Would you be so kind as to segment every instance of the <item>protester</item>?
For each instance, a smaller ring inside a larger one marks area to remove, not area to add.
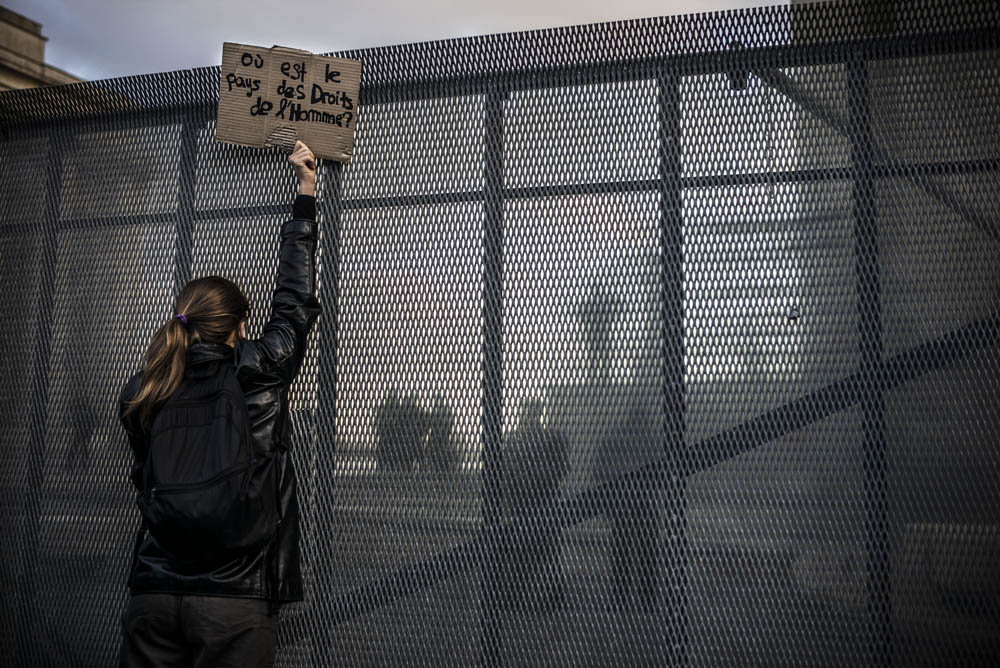
[[[300,141],[289,158],[300,184],[291,219],[282,226],[276,286],[269,318],[259,339],[244,338],[249,303],[235,283],[213,275],[188,282],[176,299],[174,316],[154,334],[145,353],[143,370],[128,382],[120,397],[120,418],[129,438],[133,459],[131,474],[142,519],[135,541],[129,576],[130,600],[122,616],[121,666],[272,666],[275,658],[277,613],[281,604],[304,598],[299,558],[299,521],[295,475],[291,461],[288,391],[301,366],[308,334],[321,310],[316,295],[315,157]]]

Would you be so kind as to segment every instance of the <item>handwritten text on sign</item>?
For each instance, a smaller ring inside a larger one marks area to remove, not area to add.
[[[350,160],[353,148],[361,70],[361,62],[314,55],[306,51],[277,47],[269,49],[226,42],[224,46],[221,72],[217,140],[252,146],[278,145],[289,149],[298,138],[309,145],[316,156],[346,162]]]

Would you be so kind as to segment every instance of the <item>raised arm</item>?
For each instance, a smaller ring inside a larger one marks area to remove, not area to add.
[[[315,197],[316,169],[315,157],[309,148],[302,141],[297,141],[294,149],[289,158],[289,162],[293,165],[299,184],[298,194],[310,197]]]
[[[258,352],[277,374],[283,383],[290,384],[298,372],[304,355],[308,334],[320,312],[320,306],[316,296],[315,260],[318,229],[315,219],[315,192],[316,172],[315,157],[305,144],[299,141],[289,158],[299,182],[298,194],[293,209],[293,218],[282,225],[281,244],[276,285],[272,300],[270,316],[260,339],[256,341]]]

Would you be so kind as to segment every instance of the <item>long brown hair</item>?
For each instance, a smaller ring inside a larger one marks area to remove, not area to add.
[[[249,304],[243,293],[233,282],[219,276],[209,276],[193,280],[186,284],[176,299],[173,317],[159,328],[152,338],[145,353],[140,388],[127,407],[125,414],[138,410],[140,422],[144,429],[149,429],[156,412],[179,386],[183,380],[189,346],[197,342],[225,343],[238,331],[240,324],[249,317]]]

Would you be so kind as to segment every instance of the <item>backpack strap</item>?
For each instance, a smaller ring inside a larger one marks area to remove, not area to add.
[[[148,500],[150,492],[149,476],[150,477],[149,473],[152,445],[152,438],[147,441],[147,446],[144,460],[141,468],[142,484],[142,492]]]

